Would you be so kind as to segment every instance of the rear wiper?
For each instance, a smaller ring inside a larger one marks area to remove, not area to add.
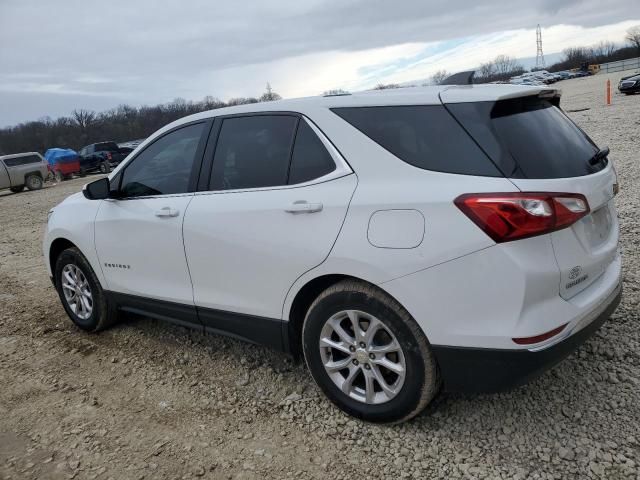
[[[601,149],[589,160],[589,165],[595,165],[599,163],[605,158],[609,155],[610,151],[609,147],[605,147]]]

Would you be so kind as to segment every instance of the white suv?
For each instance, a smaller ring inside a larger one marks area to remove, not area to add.
[[[95,332],[114,322],[119,311],[133,312],[251,341],[303,356],[316,382],[333,402],[350,414],[374,422],[403,421],[422,411],[442,385],[449,390],[495,391],[523,383],[566,356],[594,332],[616,307],[621,295],[621,261],[618,251],[618,226],[613,198],[617,188],[616,172],[607,157],[559,108],[559,92],[541,87],[491,85],[483,86],[411,88],[246,105],[196,114],[166,126],[141,144],[110,176],[93,182],[51,210],[44,242],[45,260],[66,312],[78,327]]]

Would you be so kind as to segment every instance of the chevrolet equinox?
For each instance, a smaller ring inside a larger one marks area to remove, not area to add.
[[[618,181],[606,148],[599,148],[560,108],[560,92],[543,86],[486,85],[409,88],[281,101],[231,107],[196,114],[167,125],[143,142],[107,177],[92,182],[50,211],[44,242],[46,264],[65,311],[79,328],[95,332],[112,324],[121,312],[132,312],[262,344],[303,357],[316,383],[328,398],[349,414],[373,422],[399,422],[417,415],[442,388],[454,391],[497,391],[526,382],[565,357],[593,334],[615,309],[621,296],[621,260],[618,248],[619,231],[614,201]]]

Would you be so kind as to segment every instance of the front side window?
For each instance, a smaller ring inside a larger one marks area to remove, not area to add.
[[[205,128],[205,123],[198,123],[174,131],[162,137],[150,145],[135,158],[124,170],[120,192],[121,197],[131,197],[187,193],[189,186],[189,181],[199,143]]]
[[[256,115],[254,116],[227,118],[223,120],[214,156],[210,185],[211,190],[222,190],[256,188],[286,185],[293,141],[298,120],[296,116],[282,115]]]

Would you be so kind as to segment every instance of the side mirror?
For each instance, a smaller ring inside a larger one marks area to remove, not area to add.
[[[110,188],[109,178],[105,177],[88,184],[83,188],[83,193],[86,198],[90,200],[98,200],[105,199],[109,198]]]

